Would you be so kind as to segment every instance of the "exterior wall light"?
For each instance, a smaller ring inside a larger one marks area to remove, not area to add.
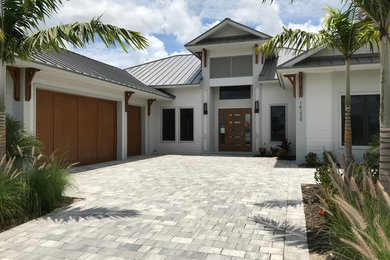
[[[206,115],[208,114],[208,108],[207,103],[204,103],[203,106],[203,114]]]
[[[255,113],[259,113],[259,101],[255,101],[255,105],[254,110]]]

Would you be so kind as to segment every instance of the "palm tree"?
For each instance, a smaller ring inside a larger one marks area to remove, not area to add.
[[[345,77],[346,81],[345,96],[345,125],[344,130],[345,152],[345,164],[347,171],[347,176],[351,177],[351,165],[353,160],[352,151],[351,110],[350,79],[350,58],[357,50],[366,45],[370,45],[371,50],[377,42],[377,37],[376,32],[373,28],[370,19],[357,19],[356,8],[348,8],[344,11],[339,9],[328,8],[322,25],[323,29],[317,33],[306,32],[301,30],[295,30],[283,28],[283,32],[270,40],[259,47],[259,51],[268,56],[278,52],[282,49],[286,49],[295,53],[300,53],[303,49],[307,49],[317,48],[322,46],[326,46],[334,50],[338,50],[345,58]]]
[[[389,32],[390,28],[390,0],[352,0],[352,2],[362,10],[374,23],[374,25],[379,33],[379,44],[381,68],[381,90],[380,113],[380,180],[388,193],[390,193],[390,183],[389,179],[390,175],[390,99],[390,36]]]
[[[92,21],[85,23],[79,23],[65,24],[42,30],[41,31],[39,26],[62,6],[62,0],[0,0],[0,91],[0,159],[5,153],[5,142],[6,138],[5,127],[5,113],[6,63],[13,63],[16,57],[23,60],[28,60],[31,54],[44,51],[55,51],[59,52],[62,48],[66,49],[67,44],[77,47],[84,47],[88,44],[94,42],[95,38],[100,38],[107,47],[112,47],[119,44],[126,53],[128,48],[135,49],[143,49],[147,47],[147,40],[140,33],[111,25],[102,23],[100,17],[92,19]]]

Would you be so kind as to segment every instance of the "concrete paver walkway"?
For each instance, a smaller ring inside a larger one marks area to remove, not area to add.
[[[305,225],[300,183],[313,183],[313,169],[299,169],[293,162],[282,162],[269,158],[215,156],[190,156],[168,155],[157,157],[138,157],[129,162],[114,165],[104,164],[79,168],[73,176],[78,189],[69,191],[70,196],[86,198],[64,209],[58,210],[48,215],[24,224],[0,234],[0,259],[171,259],[308,259]]]

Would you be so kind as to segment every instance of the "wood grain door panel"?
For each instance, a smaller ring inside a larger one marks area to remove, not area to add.
[[[36,107],[36,130],[37,138],[41,141],[43,145],[42,150],[43,153],[50,155],[54,152],[54,147],[53,118],[54,114],[53,107],[53,103],[54,93],[50,92],[38,89],[37,88],[36,95],[36,100],[38,105]]]
[[[251,113],[251,109],[219,109],[219,151],[242,151],[248,152],[252,151],[252,144]]]
[[[62,94],[54,93],[53,106],[54,113],[53,118],[54,149],[58,155],[62,157],[66,157],[71,162],[78,162],[77,149],[77,119],[78,105],[77,96]]]
[[[49,155],[55,150],[57,156],[65,157],[71,162],[78,162],[82,165],[112,160],[116,160],[116,154],[117,140],[116,135],[117,125],[117,117],[116,102],[61,93],[38,89],[36,90],[36,128],[37,136],[43,144],[43,152]]]
[[[79,105],[78,116],[78,160],[84,164],[92,164],[98,162],[98,136],[97,132],[98,124],[98,107],[97,100],[95,99],[83,97],[78,97],[78,107]]]
[[[127,118],[127,132],[128,130],[127,138],[127,142],[128,156],[140,155],[141,153],[141,140],[142,136],[141,131],[141,108],[139,107],[134,106],[130,106],[128,107]]]
[[[99,100],[98,105],[98,115],[99,113],[98,122],[98,161],[101,162],[105,161],[116,160],[116,114],[117,116],[116,107],[116,103],[114,102]]]

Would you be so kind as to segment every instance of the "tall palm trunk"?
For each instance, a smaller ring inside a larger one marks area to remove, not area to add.
[[[5,125],[6,115],[5,98],[6,82],[6,64],[5,62],[0,60],[0,158],[1,158],[5,155],[6,151],[6,129]]]
[[[389,35],[385,33],[385,34],[381,36],[380,43],[380,50],[381,72],[381,86],[380,121],[380,180],[389,194],[390,192],[390,128],[390,64]]]
[[[350,82],[350,60],[349,58],[345,60],[345,66],[346,72],[345,79],[346,77],[345,109],[345,122],[344,131],[345,153],[345,165],[346,175],[349,179],[350,178],[352,173],[351,169],[352,167],[351,166],[353,158],[352,151],[352,138],[351,115],[351,105]]]

